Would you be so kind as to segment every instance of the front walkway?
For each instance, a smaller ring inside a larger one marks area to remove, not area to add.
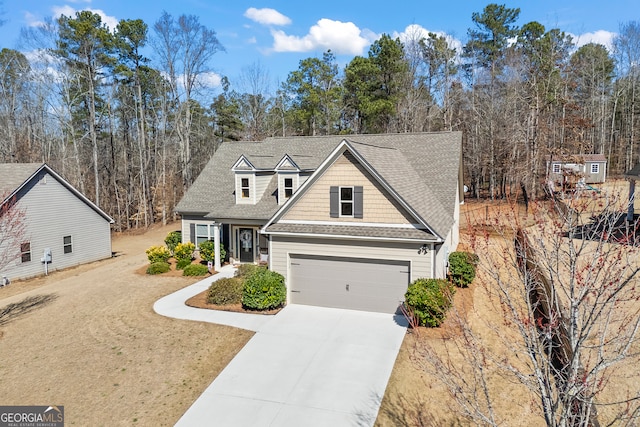
[[[177,426],[215,425],[240,427],[279,426],[370,426],[374,424],[385,389],[406,331],[406,321],[402,316],[300,305],[289,305],[274,316],[268,316],[223,312],[185,307],[183,301],[207,288],[213,278],[209,278],[157,301],[154,307],[156,312],[168,316],[224,324],[257,331],[254,336],[194,403],[178,422]],[[233,274],[233,268],[227,273],[224,267],[220,274]]]

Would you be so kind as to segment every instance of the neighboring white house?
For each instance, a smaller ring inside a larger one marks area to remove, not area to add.
[[[222,144],[175,209],[182,215],[182,240],[198,243],[209,239],[224,244],[231,262],[268,262],[269,268],[285,275],[288,303],[293,303],[394,313],[403,300],[408,284],[418,278],[445,278],[448,254],[457,248],[461,194],[461,132],[456,132],[269,138],[262,142],[231,142]]]
[[[0,191],[3,199],[0,206],[10,204],[23,215],[24,232],[18,237],[19,241],[5,242],[5,247],[0,250],[18,252],[16,257],[0,269],[0,276],[5,276],[10,280],[31,277],[93,261],[112,257],[111,238],[111,218],[47,165],[42,163],[23,163],[21,164],[0,164]]]

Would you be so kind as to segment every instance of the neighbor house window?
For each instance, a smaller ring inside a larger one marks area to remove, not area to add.
[[[293,178],[285,178],[284,181],[284,188],[285,198],[289,198],[292,196],[293,192]]]
[[[72,253],[72,240],[71,236],[64,236],[63,239],[63,253],[65,254]]]
[[[559,164],[553,164],[553,173],[560,173],[560,171],[561,165]]]
[[[596,174],[599,173],[599,164],[591,164],[591,172],[592,174]]]
[[[353,187],[340,187],[339,197],[340,196],[339,202],[340,210],[340,216],[353,216],[353,200],[354,202],[353,193]]]
[[[242,198],[248,198],[250,197],[249,180],[248,178],[242,178],[241,181],[241,192]]]
[[[25,242],[20,245],[21,256],[21,260],[23,263],[32,261],[31,260],[31,253],[30,242]]]

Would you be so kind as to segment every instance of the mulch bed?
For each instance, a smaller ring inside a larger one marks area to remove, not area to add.
[[[191,307],[208,309],[243,313],[263,315],[276,315],[283,307],[270,310],[251,310],[243,308],[242,304],[222,305],[209,304],[207,301],[207,296],[208,290],[206,290],[192,297],[185,302],[186,305]]]

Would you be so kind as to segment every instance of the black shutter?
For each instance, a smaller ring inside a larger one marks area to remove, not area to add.
[[[339,217],[339,188],[336,186],[331,186],[330,189],[330,217],[335,218]]]
[[[190,223],[190,232],[189,241],[195,244],[196,237],[195,236],[195,223]]]
[[[354,218],[363,218],[363,187],[361,186],[355,186],[354,189]]]

